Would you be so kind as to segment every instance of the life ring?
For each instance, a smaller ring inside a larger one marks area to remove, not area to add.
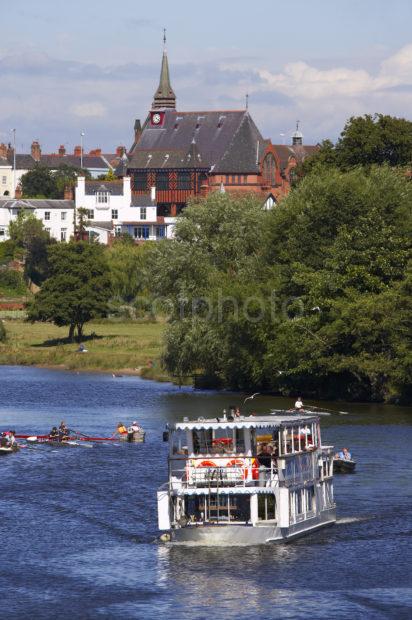
[[[212,440],[212,445],[219,445],[219,444],[223,445],[227,445],[231,443],[232,443],[233,439],[231,438],[218,438]]]
[[[212,461],[204,460],[206,461],[202,461],[195,467],[200,468],[206,467],[209,468],[215,468],[219,466],[214,462]]]

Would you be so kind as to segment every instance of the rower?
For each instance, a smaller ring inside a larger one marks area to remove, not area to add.
[[[302,400],[300,395],[295,403],[295,410],[299,411],[303,411],[304,409],[303,401]]]
[[[62,420],[59,427],[59,435],[61,440],[68,439],[69,434],[69,430],[64,421],[65,420]]]
[[[59,430],[55,425],[51,430],[49,434],[49,438],[52,439],[58,440],[60,439],[60,435]]]

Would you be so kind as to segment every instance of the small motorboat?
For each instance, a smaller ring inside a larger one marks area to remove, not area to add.
[[[11,446],[0,446],[0,455],[4,455],[14,453],[20,450],[19,446],[16,444],[15,444]]]
[[[333,467],[334,473],[354,473],[356,465],[356,461],[347,459],[343,459],[335,457],[333,460]]]
[[[138,430],[134,431],[131,433],[125,433],[119,436],[120,441],[122,441],[132,443],[141,443],[145,442],[145,431],[141,428]]]

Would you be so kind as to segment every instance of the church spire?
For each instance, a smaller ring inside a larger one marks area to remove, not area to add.
[[[171,86],[170,79],[169,69],[166,46],[166,29],[164,29],[163,40],[163,53],[160,77],[159,85],[155,93],[153,102],[152,109],[162,109],[167,108],[176,109],[176,96]]]

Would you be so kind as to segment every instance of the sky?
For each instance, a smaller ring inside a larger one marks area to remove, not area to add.
[[[0,42],[0,142],[10,142],[15,127],[17,152],[29,152],[32,140],[39,140],[43,152],[56,152],[61,143],[70,152],[80,141],[80,133],[84,132],[84,150],[99,148],[112,153],[117,145],[132,145],[134,119],[146,117],[159,79],[163,30],[167,27],[167,48],[172,82],[179,110],[242,109],[249,93],[249,110],[264,137],[276,144],[288,143],[298,119],[306,144],[315,144],[326,138],[336,140],[349,116],[378,112],[412,119],[412,0],[296,0],[289,2],[274,0],[209,0],[203,3],[187,0],[144,2],[140,0],[70,0],[0,0],[2,23]]]

